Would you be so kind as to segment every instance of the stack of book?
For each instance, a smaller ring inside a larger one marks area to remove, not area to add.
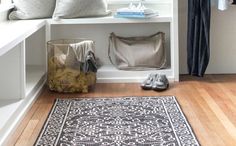
[[[158,16],[158,12],[155,11],[149,8],[147,8],[141,3],[140,3],[136,6],[131,3],[129,6],[130,7],[125,8],[121,8],[116,11],[115,17],[128,18],[150,18],[156,16]]]

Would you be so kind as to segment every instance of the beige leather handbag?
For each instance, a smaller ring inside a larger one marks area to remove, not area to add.
[[[165,39],[165,35],[163,32],[159,32],[149,36],[130,37],[126,37],[116,36],[115,33],[111,33],[109,39],[109,41],[108,56],[112,64],[116,66],[116,68],[117,68],[121,70],[143,70],[158,69],[162,69],[166,67],[166,60]],[[113,54],[112,58],[111,54]],[[110,52],[112,51],[113,53]]]

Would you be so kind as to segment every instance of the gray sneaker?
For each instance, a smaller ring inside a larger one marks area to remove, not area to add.
[[[169,82],[166,76],[167,75],[160,74],[156,74],[155,78],[152,85],[152,89],[156,91],[163,91],[167,89],[168,89],[169,85]]]
[[[141,83],[141,88],[145,90],[151,90],[152,88],[153,83],[155,79],[156,74],[149,74],[148,78]]]

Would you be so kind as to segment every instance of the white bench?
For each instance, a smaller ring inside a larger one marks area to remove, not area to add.
[[[45,30],[46,20],[35,20],[25,21],[21,21],[8,21],[0,23],[0,64],[1,68],[0,77],[0,119],[0,145],[2,145],[7,136],[12,132],[15,127],[34,101],[40,92],[45,82],[46,66],[45,34],[46,34]],[[34,57],[28,57],[32,55]]]

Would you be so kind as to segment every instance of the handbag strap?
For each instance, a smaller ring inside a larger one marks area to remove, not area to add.
[[[113,66],[117,67],[115,63],[113,61],[111,57],[111,48],[112,40],[112,36],[114,36],[116,35],[112,32],[109,37],[108,50],[108,57],[112,65],[115,65]]]
[[[115,37],[119,39],[133,39],[138,37],[128,37],[116,36],[114,32],[113,31],[110,35],[110,37]],[[157,33],[147,36],[140,37],[141,39],[146,38],[147,39],[152,38],[158,35],[163,34],[165,33],[161,32],[157,32]]]
[[[160,34],[165,34],[162,32],[158,32],[149,36],[150,38],[156,36]]]

